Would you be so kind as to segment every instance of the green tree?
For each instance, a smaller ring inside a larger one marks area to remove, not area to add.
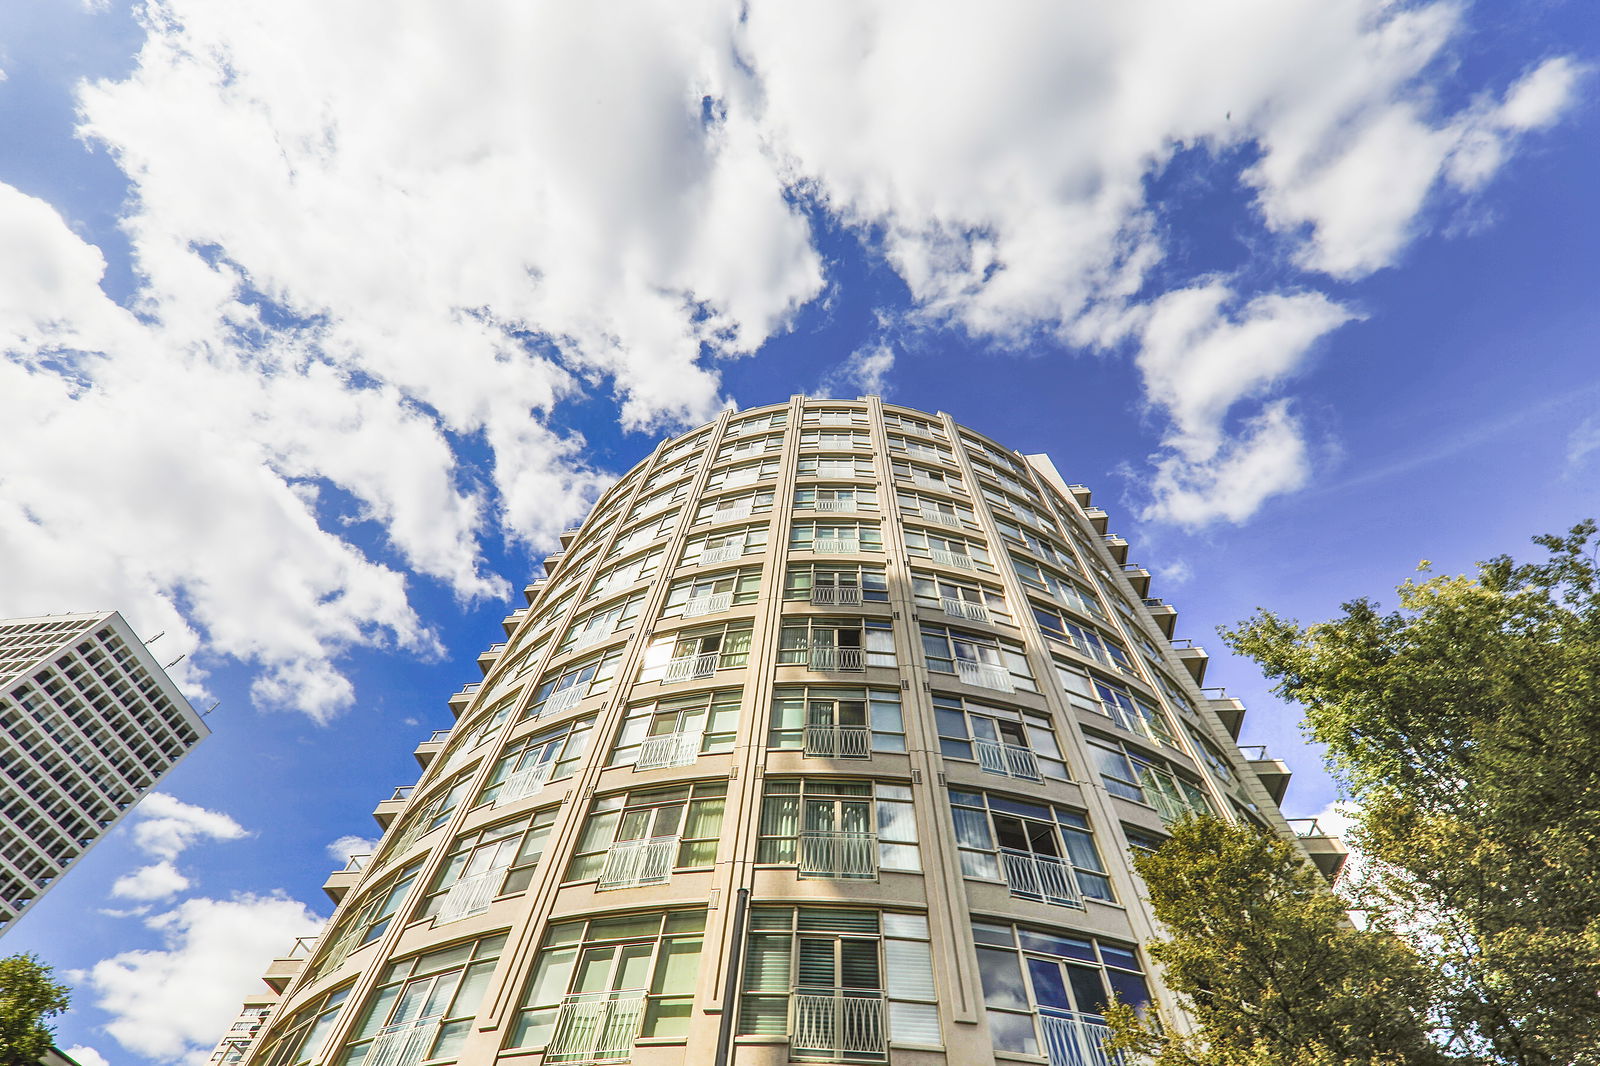
[[[1145,883],[1155,916],[1164,925],[1168,937],[1149,945],[1150,954],[1163,965],[1163,979],[1198,1026],[1192,1035],[1160,1032],[1122,1004],[1111,1007],[1112,1049],[1143,1054],[1159,1066],[1421,1066],[1446,1061],[1431,1039],[1427,1008],[1432,996],[1431,975],[1402,941],[1380,928],[1352,928],[1342,905],[1316,870],[1289,844],[1251,828],[1204,816],[1180,822],[1157,852],[1135,855],[1135,867]]]
[[[1304,705],[1309,735],[1328,746],[1331,767],[1358,806],[1354,841],[1369,860],[1355,891],[1364,906],[1385,914],[1435,966],[1440,980],[1438,1019],[1449,1048],[1469,1060],[1523,1066],[1592,1066],[1600,1061],[1600,698],[1600,579],[1595,560],[1596,524],[1588,520],[1564,535],[1535,538],[1548,554],[1542,562],[1521,564],[1501,555],[1468,576],[1424,576],[1399,586],[1399,609],[1385,614],[1365,598],[1344,605],[1342,616],[1306,627],[1263,610],[1224,635],[1230,646],[1260,663],[1282,697]]]
[[[66,1011],[69,1004],[67,987],[51,979],[52,970],[32,955],[15,955],[0,959],[0,1066],[36,1066],[40,1058],[52,1045],[52,1030],[42,1020]]]

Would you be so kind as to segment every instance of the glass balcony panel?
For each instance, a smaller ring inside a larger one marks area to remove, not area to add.
[[[635,766],[636,771],[668,767],[692,765],[698,757],[702,745],[703,733],[699,731],[682,731],[647,738],[642,742]]]
[[[972,744],[980,765],[984,771],[1016,778],[1036,781],[1041,779],[1034,754],[1026,747],[980,738],[972,738]]]
[[[876,834],[844,831],[801,831],[799,842],[799,875],[806,878],[843,879],[876,879],[878,847]]]
[[[824,672],[859,672],[864,670],[865,664],[863,650],[859,648],[831,647],[812,647],[808,654],[808,665],[810,670]]]
[[[1005,879],[1013,895],[1026,898],[1036,898],[1051,904],[1082,909],[1084,905],[1072,868],[1061,860],[1048,856],[1008,849],[1001,849],[1001,864]]]
[[[732,591],[691,597],[686,601],[683,610],[683,618],[696,617],[722,612],[729,609],[732,604]]]
[[[796,991],[791,998],[791,1051],[811,1057],[825,1056],[835,1059],[882,1059],[886,1057],[887,1047],[884,1004],[881,994],[856,991],[808,990]]]
[[[643,1015],[646,1001],[643,990],[634,991],[570,995],[559,1009],[544,1059],[546,1063],[568,1065],[630,1061]]]
[[[821,724],[809,724],[805,727],[804,742],[804,755],[812,757],[855,758],[866,758],[870,756],[870,729],[864,726]]]
[[[707,652],[694,655],[675,658],[668,661],[663,679],[667,683],[708,678],[713,676],[718,667],[719,652]]]
[[[965,683],[1004,692],[1015,692],[1014,683],[1009,670],[1000,665],[957,658],[955,662],[958,676]]]
[[[608,854],[597,884],[597,890],[612,890],[666,882],[670,877],[679,844],[678,837],[661,837],[613,844]]]

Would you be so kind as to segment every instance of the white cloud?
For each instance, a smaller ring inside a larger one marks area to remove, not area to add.
[[[366,838],[351,834],[339,837],[327,845],[327,851],[330,857],[342,865],[349,862],[353,855],[373,855],[378,843],[377,839]]]
[[[1582,70],[1559,56],[1453,110],[1440,106],[1443,58],[1466,31],[1457,5],[1376,0],[1223,0],[1201,5],[1017,3],[978,10],[954,0],[884,0],[819,17],[795,4],[719,0],[635,5],[623,20],[594,5],[537,6],[494,0],[464,13],[420,3],[152,0],[136,69],[80,90],[81,136],[112,154],[132,182],[125,232],[140,288],[125,309],[100,291],[105,257],[44,203],[0,185],[0,419],[9,436],[0,458],[0,614],[115,602],[141,630],[169,632],[191,688],[222,655],[256,666],[255,699],[328,718],[355,698],[339,657],[361,645],[437,655],[439,641],[413,610],[409,580],[434,580],[467,602],[507,590],[484,564],[483,538],[497,528],[538,547],[552,543],[609,482],[556,412],[568,400],[610,397],[623,426],[650,429],[707,418],[724,404],[716,361],[753,354],[824,290],[822,261],[797,199],[866,233],[902,278],[922,319],[1021,348],[1040,336],[1108,349],[1138,339],[1149,402],[1171,423],[1152,478],[1166,487],[1151,515],[1234,522],[1305,477],[1304,441],[1273,393],[1301,367],[1312,340],[1349,316],[1337,298],[1308,291],[1246,292],[1240,279],[1190,279],[1167,256],[1167,207],[1150,199],[1149,182],[1177,157],[1225,172],[1278,240],[1262,254],[1291,259],[1329,285],[1396,263],[1444,193],[1479,190],[1526,136],[1569,111]],[[883,386],[888,354],[866,350],[844,370],[865,388]],[[1178,341],[1161,329],[1192,314]]]
[[[74,1045],[65,1049],[65,1054],[82,1066],[110,1066],[109,1060],[95,1048],[83,1045]]]
[[[884,395],[888,389],[888,377],[895,365],[895,353],[893,347],[885,341],[854,351],[844,362],[830,371],[823,379],[821,388],[824,395],[843,396],[857,390],[862,394]]]
[[[236,840],[248,835],[245,829],[227,814],[183,802],[165,793],[153,792],[143,798],[135,810],[138,820],[133,827],[134,842],[149,854],[170,862],[190,846],[202,840]]]
[[[95,964],[87,977],[98,1007],[113,1016],[104,1029],[128,1051],[162,1063],[183,1063],[199,1066],[226,1025],[236,1016],[242,998],[256,989],[267,964],[299,937],[315,934],[322,922],[301,904],[282,896],[242,896],[227,900],[195,898],[144,923],[162,937],[162,949],[124,952]]]
[[[117,879],[112,886],[111,895],[115,897],[146,901],[169,899],[190,887],[191,882],[169,860],[162,860],[153,864],[147,865]]]
[[[1567,449],[1563,476],[1570,477],[1583,470],[1588,464],[1590,457],[1600,452],[1600,414],[1586,419],[1571,431],[1567,440]]]
[[[1183,559],[1175,559],[1170,562],[1157,568],[1156,575],[1162,582],[1181,587],[1191,581],[1194,575],[1192,567]]]

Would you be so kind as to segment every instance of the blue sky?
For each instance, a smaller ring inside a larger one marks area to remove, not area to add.
[[[0,616],[118,607],[155,646],[217,730],[149,802],[5,937],[0,950],[39,952],[76,986],[59,1041],[120,1066],[183,1062],[208,1049],[266,956],[331,910],[320,891],[336,840],[377,834],[368,812],[392,787],[415,780],[414,744],[451,721],[447,706],[559,530],[662,437],[725,406],[866,390],[955,417],[1024,451],[1049,451],[1067,478],[1087,483],[1212,659],[1208,680],[1247,700],[1246,738],[1293,762],[1289,814],[1316,814],[1335,797],[1295,719],[1213,635],[1260,604],[1311,621],[1359,593],[1383,597],[1424,558],[1452,571],[1600,511],[1600,327],[1594,5],[1546,0],[1485,4],[1222,0],[1206,5],[860,4],[821,19],[790,4],[640,4],[626,24],[558,6],[166,0],[148,5],[15,0],[0,12],[0,560]]]

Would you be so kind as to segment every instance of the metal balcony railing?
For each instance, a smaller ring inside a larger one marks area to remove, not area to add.
[[[1084,903],[1072,869],[1068,864],[1057,858],[1009,849],[1002,849],[1000,854],[1002,871],[1012,894],[1021,897],[1039,899],[1047,903],[1083,909]]]
[[[699,654],[679,657],[668,660],[663,678],[664,682],[675,682],[707,678],[713,676],[718,667],[719,652],[706,652]]]
[[[1050,1066],[1125,1066],[1124,1056],[1110,1054],[1103,1048],[1110,1035],[1110,1028],[1101,1021],[1074,1016],[1041,1014],[1039,1018],[1046,1056]]]
[[[743,555],[743,544],[731,544],[703,549],[699,557],[697,564],[701,566],[718,565],[735,561]]]
[[[1294,818],[1285,820],[1297,836],[1303,838],[1312,838],[1333,837],[1337,835],[1321,826],[1317,818]]]
[[[866,758],[870,756],[870,729],[866,726],[819,724],[807,724],[804,733],[804,755],[815,757],[852,758]]]
[[[619,889],[666,882],[670,878],[679,844],[679,837],[659,837],[649,839],[621,842],[612,845],[597,883],[597,890]]]
[[[642,742],[635,764],[636,771],[668,767],[692,765],[699,755],[703,739],[702,731],[682,731],[647,738]]]
[[[457,880],[445,893],[435,917],[435,925],[447,924],[486,912],[497,894],[506,870],[502,867]]]
[[[813,540],[812,549],[815,553],[824,554],[841,554],[854,553],[860,551],[860,541],[855,538],[819,538]]]
[[[808,653],[808,668],[814,671],[825,672],[862,672],[865,667],[864,652],[859,648],[837,647],[812,647]]]
[[[439,743],[447,741],[453,731],[449,729],[443,730],[436,730],[432,732],[429,739],[428,743]]]
[[[944,613],[952,617],[986,623],[991,622],[991,616],[988,608],[984,605],[952,597],[941,597],[941,605]]]
[[[382,1028],[370,1046],[364,1060],[365,1066],[414,1066],[427,1058],[437,1038],[442,1019],[438,1016],[393,1024]]]
[[[957,674],[964,683],[1009,693],[1015,691],[1014,682],[1008,668],[999,665],[964,659],[954,659]]]
[[[750,517],[753,511],[753,500],[744,500],[729,505],[715,507],[710,517],[713,522],[730,521]]]
[[[727,610],[731,607],[733,593],[728,592],[709,594],[691,597],[685,601],[682,616],[686,618],[702,616]]]
[[[874,833],[831,831],[802,831],[799,837],[799,873],[801,877],[831,879],[872,879],[877,877],[877,837]]]
[[[415,787],[413,784],[406,786],[399,786],[394,789],[389,801],[400,801],[409,799]]]
[[[975,737],[972,742],[981,770],[1020,779],[1037,781],[1041,779],[1036,758],[1030,749],[1022,746]]]
[[[851,990],[808,990],[795,991],[791,999],[790,1051],[812,1056],[827,1056],[833,1058],[880,1058],[886,1056],[887,1048],[884,1001],[882,993]]]
[[[592,646],[604,640],[611,632],[609,619],[606,623],[586,625],[583,629],[574,635],[569,650],[575,651]]]
[[[724,488],[740,487],[754,484],[761,479],[762,474],[759,468],[747,468],[727,471],[722,483]]]
[[[824,426],[848,426],[853,424],[853,415],[847,413],[827,412],[819,414],[817,424]]]
[[[541,716],[546,716],[562,713],[573,708],[582,700],[586,686],[580,685],[574,685],[553,693],[546,699],[541,711]]]
[[[955,552],[944,549],[932,548],[929,552],[931,560],[937,564],[968,570],[975,569],[976,564],[973,558],[965,553]]]
[[[571,1066],[612,1062],[626,1062],[631,1059],[633,1047],[641,1023],[646,1002],[644,990],[630,990],[621,992],[588,993],[571,995],[561,1004],[543,1062]]]
[[[813,605],[834,606],[860,606],[863,600],[861,587],[827,586],[814,586],[811,591],[810,601]]]
[[[523,769],[511,772],[501,784],[493,805],[499,807],[531,797],[539,793],[550,778],[555,762],[551,759]]]
[[[952,528],[964,528],[964,523],[958,515],[929,508],[921,508],[920,513],[923,520]]]
[[[856,510],[856,504],[854,500],[834,499],[819,499],[814,501],[813,510],[827,512],[848,512]]]

